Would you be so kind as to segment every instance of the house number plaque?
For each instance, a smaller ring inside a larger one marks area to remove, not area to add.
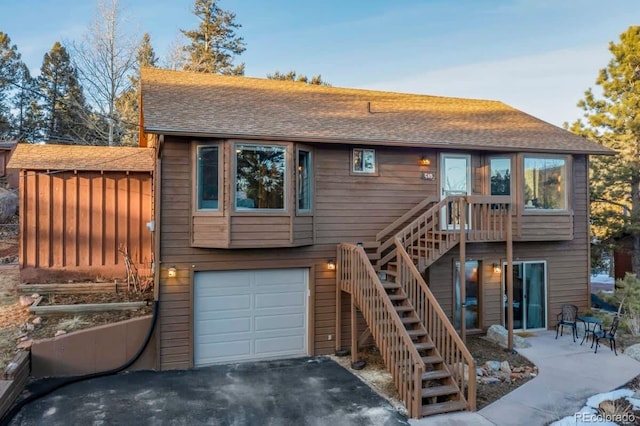
[[[435,173],[433,172],[428,171],[426,172],[421,172],[421,176],[422,180],[432,181],[435,180]]]

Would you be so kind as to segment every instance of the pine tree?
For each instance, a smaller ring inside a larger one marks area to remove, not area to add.
[[[131,146],[136,145],[138,136],[137,132],[138,130],[136,125],[139,121],[140,74],[140,69],[144,67],[157,67],[158,59],[151,43],[150,34],[144,33],[136,54],[135,72],[129,77],[131,83],[130,88],[126,91],[117,99],[116,106],[118,116],[123,125],[123,133],[121,136],[122,144]]]
[[[45,54],[38,83],[43,99],[43,112],[45,124],[44,134],[45,140],[54,142],[67,143],[89,143],[93,137],[85,124],[84,118],[90,115],[79,83],[76,69],[72,65],[68,52],[59,42],[55,42],[51,50]]]
[[[183,67],[186,70],[208,73],[213,73],[233,75],[244,75],[244,64],[234,66],[233,62],[236,56],[240,55],[246,50],[243,38],[236,35],[235,30],[241,28],[241,25],[235,22],[236,14],[218,8],[217,0],[195,0],[193,12],[195,16],[199,18],[200,22],[196,30],[180,30],[190,43],[182,48],[185,55]]]
[[[322,80],[321,74],[314,76],[310,79],[302,74],[297,74],[295,70],[292,70],[287,73],[282,73],[277,70],[272,74],[267,74],[267,79],[298,82],[305,83],[310,85],[314,85],[331,86],[328,82]]]
[[[585,93],[585,97],[577,104],[585,111],[583,120],[576,121],[569,129],[616,151],[619,155],[613,156],[592,157],[590,175],[590,191],[592,203],[592,218],[594,234],[600,241],[606,242],[623,235],[629,235],[634,244],[631,252],[633,273],[640,275],[640,26],[632,26],[620,35],[620,43],[610,42],[609,49],[613,57],[605,68],[600,70],[596,83],[601,89],[602,96],[589,89]]]
[[[39,104],[40,98],[38,92],[38,88],[37,79],[32,78],[28,68],[24,63],[20,63],[16,76],[16,88],[14,92],[12,106],[14,112],[13,130],[15,139],[22,142],[36,142],[42,140],[43,121],[42,112]]]
[[[12,125],[12,116],[9,102],[12,92],[15,88],[15,78],[20,62],[20,54],[18,53],[16,45],[12,45],[8,35],[0,31],[0,139],[7,139],[11,137],[13,132]]]

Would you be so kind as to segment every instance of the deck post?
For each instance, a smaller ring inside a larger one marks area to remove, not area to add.
[[[356,311],[356,307],[354,298],[354,294],[351,294],[351,359],[354,364],[358,359],[358,332]]]
[[[342,298],[341,282],[342,272],[342,251],[339,246],[337,251],[336,272],[336,322],[335,339],[335,343],[336,351],[341,350],[341,341],[342,343],[341,332]]]
[[[510,203],[507,212],[506,235],[506,255],[507,267],[506,271],[507,309],[508,351],[513,351],[513,323],[514,319],[513,314],[513,254],[512,231],[512,208]]]
[[[460,229],[459,253],[460,255],[458,276],[459,274],[459,295],[460,317],[460,335],[462,340],[466,345],[466,218],[467,198],[465,197],[460,199],[459,205]]]

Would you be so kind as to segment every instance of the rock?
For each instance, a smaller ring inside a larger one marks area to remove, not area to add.
[[[479,367],[477,367],[476,370],[476,375],[481,377],[485,375],[485,372],[483,368]]]
[[[26,325],[25,323],[25,328],[27,332],[33,331],[35,328],[35,326],[31,323],[27,323]]]
[[[502,361],[500,365],[500,371],[509,374],[511,373],[511,369],[510,365],[508,361]]]
[[[21,342],[23,342],[29,340],[29,337],[26,335],[25,335],[19,338],[20,343]]]
[[[42,323],[42,319],[41,317],[37,317],[32,320],[32,324],[36,325],[40,325]]]
[[[17,348],[25,350],[30,349],[33,343],[33,340],[31,339],[20,342],[20,343],[17,344]]]
[[[523,368],[521,367],[513,367],[512,370],[512,372],[516,373],[520,373],[523,372]]]
[[[635,344],[631,346],[630,346],[624,350],[624,354],[638,361],[640,361],[640,342],[639,344]]]
[[[488,373],[491,373],[491,371],[496,371],[500,370],[501,363],[498,361],[486,361],[484,365],[487,370],[488,370]]]
[[[483,377],[482,379],[482,383],[487,384],[496,384],[501,382],[502,381],[498,378],[494,377]]]
[[[509,345],[507,345],[508,332],[503,326],[494,324],[490,326],[487,332],[486,338],[491,341],[505,348]],[[514,348],[527,348],[531,346],[531,344],[523,338],[514,334],[513,337],[513,344]]]
[[[519,380],[523,379],[523,375],[520,373],[511,373],[510,376],[511,379],[514,380]]]
[[[31,299],[32,297],[35,301],[36,300],[41,296],[37,293],[35,293],[31,295]]]
[[[54,335],[54,337],[56,337],[67,334],[68,333],[64,330],[58,330]]]
[[[22,307],[26,307],[32,305],[34,302],[36,300],[29,296],[25,296],[23,295],[19,297],[19,302]]]
[[[16,214],[18,206],[18,196],[14,192],[7,190],[3,188],[0,188],[0,224],[8,223],[12,217]]]

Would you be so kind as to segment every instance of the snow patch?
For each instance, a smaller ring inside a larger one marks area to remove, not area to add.
[[[43,419],[44,418],[51,416],[55,414],[57,410],[55,407],[51,407],[45,411],[43,415]]]

